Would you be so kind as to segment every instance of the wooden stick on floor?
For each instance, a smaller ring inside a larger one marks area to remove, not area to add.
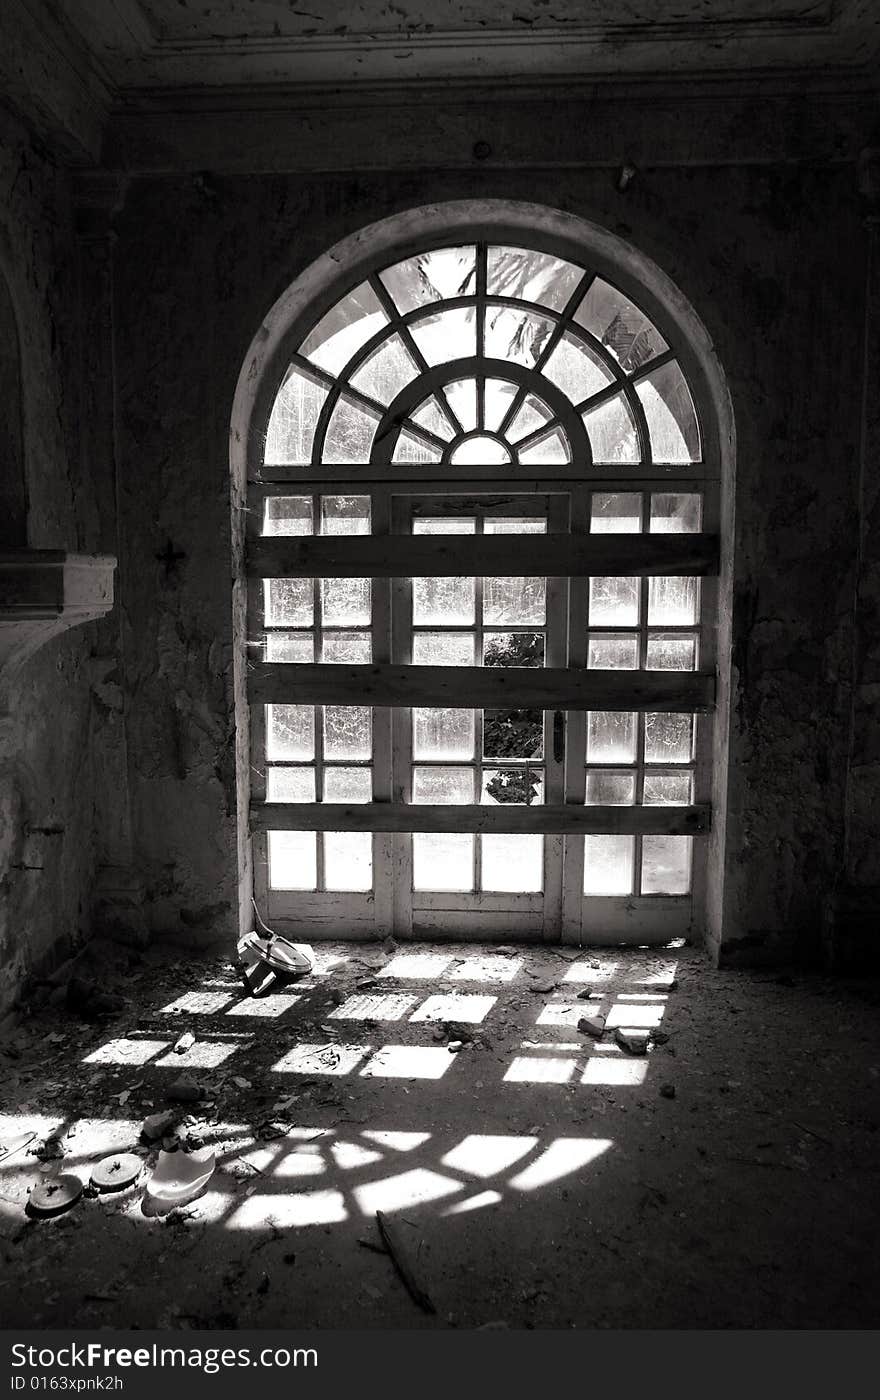
[[[409,1251],[399,1229],[391,1223],[383,1212],[377,1210],[376,1219],[379,1230],[388,1252],[401,1278],[414,1301],[425,1311],[434,1314],[436,1310],[431,1299],[418,1282],[408,1255]]]

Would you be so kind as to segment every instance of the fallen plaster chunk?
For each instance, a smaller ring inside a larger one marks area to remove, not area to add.
[[[604,1032],[606,1023],[606,1017],[600,1013],[588,1016],[582,1017],[578,1020],[577,1029],[595,1038],[601,1038]]]
[[[634,1055],[646,1055],[650,1038],[650,1031],[638,1028],[632,1028],[618,1027],[615,1032],[615,1040],[625,1050]]]
[[[178,1038],[173,1047],[173,1052],[177,1054],[183,1054],[195,1044],[195,1035],[191,1032],[186,1032]]]
[[[181,1077],[170,1084],[167,1089],[166,1096],[169,1100],[179,1102],[196,1102],[202,1098],[202,1090],[192,1079]]]

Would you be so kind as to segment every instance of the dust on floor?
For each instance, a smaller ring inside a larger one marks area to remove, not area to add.
[[[162,1328],[563,1327],[873,1327],[878,1324],[880,1183],[880,1031],[877,986],[763,972],[716,972],[695,949],[596,950],[531,947],[333,944],[319,947],[314,975],[260,999],[248,998],[227,961],[153,951],[121,972],[124,1004],[80,986],[70,1009],[58,995],[33,1008],[2,1046],[5,1109],[0,1117],[0,1309],[5,1325]],[[141,1138],[142,1121],[171,1107],[177,1116],[165,1143],[212,1148],[218,1165],[202,1196],[162,1216],[146,1214],[144,1187],[163,1143]],[[60,1173],[74,1173],[88,1189],[72,1209],[51,1219],[27,1214],[29,1190]],[[141,1154],[145,1170],[134,1187],[104,1195],[87,1186],[97,1161],[122,1151]],[[414,1301],[383,1242],[377,1211],[392,1231],[392,1245],[435,1311]],[[648,1055],[629,1054],[614,1035],[627,1027],[651,1031]],[[601,1040],[577,1027],[583,1017],[607,1017]],[[33,1132],[33,1140],[4,1157],[2,1148]],[[173,1047],[189,1031],[194,1043],[180,1054]],[[201,1096],[185,1103],[168,1099],[171,1091]]]

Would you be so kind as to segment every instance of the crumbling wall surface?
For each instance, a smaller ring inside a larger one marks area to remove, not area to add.
[[[90,629],[79,628],[52,642],[30,660],[0,695],[0,1012],[13,1001],[28,974],[77,945],[89,932],[93,860],[92,841],[94,796],[90,758],[91,706],[88,662]],[[0,267],[15,311],[21,363],[22,427],[28,503],[27,534],[9,545],[91,552],[96,547],[94,503],[78,448],[77,330],[78,318],[76,259],[68,181],[12,118],[0,112]]]
[[[629,239],[677,283],[707,327],[729,381],[738,435],[730,791],[722,958],[814,957],[819,947],[825,900],[840,872],[848,737],[856,519],[863,239],[851,170],[759,167],[643,170],[622,194],[609,171],[592,170],[431,173],[361,177],[178,177],[135,180],[118,226],[117,270],[122,498],[127,536],[126,623],[133,663],[128,682],[135,838],[159,925],[192,928],[202,936],[233,931],[235,875],[227,436],[237,375],[260,321],[287,285],[320,253],[355,230],[394,212],[447,199],[499,197],[542,203],[583,216]]]

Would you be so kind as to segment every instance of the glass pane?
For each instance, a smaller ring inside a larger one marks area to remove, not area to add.
[[[485,381],[484,392],[484,427],[492,432],[499,429],[503,420],[511,406],[517,391],[517,386],[510,382],[490,378]]]
[[[693,738],[693,718],[692,714],[670,713],[647,713],[645,717],[645,763],[688,763],[692,760]]]
[[[487,358],[512,361],[530,367],[534,366],[552,334],[553,322],[536,313],[489,305],[486,309],[485,340],[485,353]]]
[[[370,531],[370,500],[369,496],[325,495],[321,497],[321,533],[326,536],[368,535]]]
[[[632,892],[634,849],[634,838],[630,835],[586,835],[584,839],[584,894],[598,896],[626,895]]]
[[[339,759],[369,759],[371,755],[371,708],[366,706],[346,706],[326,705],[323,710],[324,754],[326,758]]]
[[[315,767],[273,767],[267,769],[266,801],[271,802],[314,802],[316,798]]]
[[[442,625],[471,624],[475,621],[475,579],[466,577],[432,577],[413,578],[413,621],[415,625],[438,624]]]
[[[472,834],[424,833],[414,833],[412,837],[413,877],[413,888],[417,891],[469,892],[473,890],[473,859],[474,839]]]
[[[303,465],[311,461],[315,430],[328,390],[297,370],[291,369],[278,393],[272,411],[268,427],[263,461],[268,465],[282,464]]]
[[[653,670],[676,670],[691,671],[696,669],[696,638],[691,636],[666,636],[658,634],[648,636],[647,647],[646,668]]]
[[[552,255],[529,249],[496,246],[488,248],[487,265],[487,291],[489,295],[501,296],[539,303],[557,311],[564,309],[584,275],[582,269]]]
[[[543,375],[559,387],[572,403],[579,404],[601,391],[614,379],[611,372],[585,344],[566,332],[557,344],[542,369]]]
[[[314,639],[312,633],[284,633],[272,632],[265,635],[265,645],[264,658],[266,662],[287,663],[312,663],[314,659]]]
[[[266,755],[268,760],[314,760],[314,707],[310,705],[266,704]]]
[[[372,770],[366,767],[333,767],[325,767],[323,775],[323,801],[331,803],[368,803],[372,801]]]
[[[532,395],[528,395],[514,417],[508,431],[507,435],[512,442],[516,442],[550,422],[553,416],[552,412],[543,402]]]
[[[638,669],[638,637],[633,634],[602,634],[589,637],[588,668],[595,669]]]
[[[586,805],[632,805],[635,799],[635,774],[630,772],[625,773],[601,771],[588,771],[586,775],[586,790],[585,801]]]
[[[589,438],[594,464],[636,463],[642,460],[636,424],[625,396],[621,394],[581,415]]]
[[[540,667],[544,665],[545,651],[545,639],[542,633],[532,632],[485,632],[483,639],[483,665],[494,667]]]
[[[507,463],[511,461],[511,456],[507,447],[496,439],[481,434],[467,439],[456,446],[450,455],[450,462],[467,465],[482,466]]]
[[[542,624],[546,619],[546,581],[544,577],[486,577],[483,582],[483,616],[485,624]]]
[[[692,837],[673,835],[643,836],[641,888],[642,894],[685,894],[689,892],[691,881],[691,869]]]
[[[419,371],[415,362],[398,335],[393,335],[374,351],[352,376],[350,381],[353,388],[385,405],[390,404],[403,388],[416,377]]]
[[[413,720],[413,752],[415,758],[436,759],[473,759],[475,738],[474,711],[470,709],[436,708],[414,708],[412,712]]]
[[[474,799],[474,769],[462,767],[416,767],[413,771],[413,802],[420,804],[471,804]]]
[[[637,715],[632,712],[602,711],[590,711],[587,717],[587,735],[586,754],[588,762],[634,762],[636,757]]]
[[[360,664],[368,664],[372,659],[371,633],[351,631],[353,632],[322,632],[321,659],[323,663]]]
[[[472,633],[437,632],[420,632],[413,635],[413,664],[435,665],[470,666],[474,665],[474,637]]]
[[[589,579],[589,621],[595,625],[632,625],[638,623],[640,594],[638,577],[597,576]]]
[[[483,726],[483,755],[488,758],[506,758],[539,759],[543,756],[543,711],[536,709],[518,709],[514,710],[485,710]]]
[[[689,805],[692,800],[692,776],[690,772],[659,773],[651,772],[645,774],[643,798],[644,805]]]
[[[356,626],[369,624],[371,619],[371,582],[370,578],[324,577],[321,581],[322,619],[329,626]]]
[[[415,412],[410,415],[412,421],[447,441],[454,435],[454,428],[437,399],[432,397],[420,406]]]
[[[653,461],[663,463],[688,463],[700,460],[700,438],[693,401],[678,362],[672,361],[636,382],[636,389],[642,404],[648,424]]]
[[[299,831],[268,831],[269,883],[272,889],[316,890],[317,882],[316,833]]]
[[[265,498],[262,530],[263,536],[296,536],[311,535],[313,528],[313,504],[311,496],[300,497],[294,496],[278,496]]]
[[[414,518],[412,528],[414,534],[474,534],[476,529],[474,517],[434,516],[423,516]]]
[[[591,533],[638,533],[641,529],[641,494],[636,492],[616,493],[595,492],[592,497],[591,506]]]
[[[427,364],[432,366],[473,356],[476,352],[476,334],[475,311],[471,307],[447,310],[423,317],[409,325],[410,332]]]
[[[540,804],[544,802],[544,775],[542,769],[534,769],[524,765],[513,768],[487,768],[483,770],[482,778],[481,803],[493,805],[506,804],[531,805]]]
[[[339,399],[331,415],[324,443],[322,458],[324,462],[338,464],[369,464],[373,441],[379,420],[378,414],[355,403],[343,395]]]
[[[309,578],[276,578],[263,580],[265,626],[309,627],[314,623],[313,580]]]
[[[534,892],[543,889],[543,836],[536,834],[493,834],[481,836],[482,871],[481,888],[488,892]]]
[[[408,462],[420,464],[426,463],[439,462],[441,458],[441,451],[436,447],[428,444],[404,429],[399,436],[392,457],[393,462]]]
[[[520,452],[519,459],[523,464],[550,463],[563,463],[571,461],[571,453],[568,438],[560,428],[556,428],[550,433]]]
[[[329,891],[365,892],[371,889],[373,881],[372,866],[372,834],[368,832],[328,832],[323,833],[324,851],[324,888]]]
[[[547,532],[547,523],[545,518],[536,516],[497,516],[486,518],[484,524],[484,533],[491,535],[530,534],[542,534]]]
[[[450,407],[458,420],[464,432],[475,431],[478,425],[477,396],[477,388],[475,379],[465,379],[456,381],[445,386],[445,395]]]
[[[355,353],[378,331],[388,323],[388,319],[371,287],[365,282],[338,302],[318,323],[300,347],[300,353],[332,374],[337,375]]]
[[[473,245],[433,250],[401,262],[385,270],[379,276],[399,311],[404,314],[421,306],[474,291],[475,264],[475,250]]]
[[[651,493],[650,530],[655,533],[686,533],[697,532],[701,529],[702,498],[699,493]]]
[[[632,372],[668,348],[664,339],[643,313],[619,291],[598,277],[593,282],[573,318],[598,339],[628,372]]]
[[[699,580],[691,576],[656,576],[649,579],[648,604],[648,623],[661,626],[694,624],[698,619]]]

